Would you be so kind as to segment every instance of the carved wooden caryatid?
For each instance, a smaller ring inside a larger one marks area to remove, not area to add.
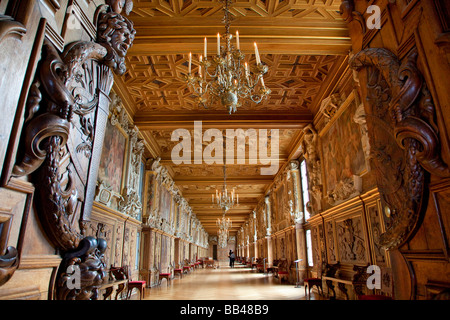
[[[30,175],[37,188],[35,200],[37,204],[36,209],[44,230],[52,244],[60,251],[64,258],[61,266],[67,264],[65,257],[73,259],[71,252],[77,249],[85,237],[85,229],[90,217],[97,180],[97,176],[110,100],[108,96],[113,83],[112,70],[119,75],[125,72],[124,58],[134,39],[135,31],[130,21],[114,10],[120,1],[109,1],[110,6],[104,5],[98,7],[95,15],[97,27],[97,41],[78,41],[68,45],[61,55],[50,42],[45,42],[42,49],[42,58],[38,68],[34,84],[30,90],[26,120],[21,140],[22,151],[13,170],[13,175],[18,176]],[[89,280],[90,274],[81,272],[81,281],[85,287],[77,297],[74,291],[58,298],[85,299],[96,298],[93,290],[98,286],[98,280]],[[85,250],[88,254],[80,258],[79,264],[90,263],[94,260],[102,260],[102,255],[94,255],[89,253],[100,245],[98,241],[83,241],[83,246],[94,246]]]
[[[381,48],[368,48],[356,54],[350,61],[350,66],[357,70],[365,69],[367,76],[367,95],[366,112],[368,132],[370,141],[371,168],[375,173],[384,208],[387,228],[386,232],[380,236],[380,245],[387,249],[395,249],[405,243],[413,235],[420,225],[421,213],[426,206],[426,199],[424,195],[427,172],[442,177],[450,176],[449,167],[443,162],[440,156],[440,144],[437,126],[434,121],[435,115],[434,106],[429,92],[416,65],[417,52],[413,49],[401,64],[395,55],[387,49]]]

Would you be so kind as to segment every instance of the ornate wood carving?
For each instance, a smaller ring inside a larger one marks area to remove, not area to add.
[[[27,29],[20,22],[16,21],[11,17],[4,15],[0,15],[0,43],[6,38],[11,36],[16,38],[21,39],[24,34],[26,33]]]
[[[15,247],[9,246],[4,254],[0,256],[0,286],[6,283],[12,276],[17,268],[19,264],[19,255],[17,250]]]
[[[56,298],[60,300],[97,300],[99,288],[107,274],[104,254],[107,248],[106,240],[99,239],[89,236],[82,239],[76,251],[69,253],[65,255],[61,264],[58,278]]]
[[[336,227],[337,237],[339,240],[338,246],[339,256],[339,261],[346,263],[365,263],[367,259],[366,260],[367,251],[365,243],[365,238],[363,230],[363,224],[360,217],[354,217],[336,223]]]
[[[416,65],[417,53],[414,49],[401,64],[393,53],[383,48],[370,48],[357,53],[350,61],[350,66],[357,70],[365,69],[367,73],[367,101],[366,108],[368,132],[370,141],[371,169],[375,171],[377,183],[385,210],[386,232],[381,235],[379,241],[381,246],[387,249],[397,248],[407,241],[414,233],[420,224],[421,210],[426,207],[424,193],[427,172],[442,177],[448,177],[450,173],[448,166],[442,160],[440,156],[440,144],[437,125],[434,120],[435,116],[434,106],[429,92]]]
[[[21,140],[21,146],[12,175],[17,176],[31,175],[32,181],[38,186],[36,194],[37,212],[48,238],[58,250],[74,259],[72,263],[83,263],[84,258],[70,253],[80,246],[86,246],[85,231],[91,212],[95,191],[97,175],[110,99],[108,97],[113,81],[112,69],[119,74],[123,73],[123,63],[124,57],[134,38],[133,24],[106,6],[102,6],[97,9],[99,43],[91,41],[78,41],[68,45],[62,54],[47,40],[42,47],[42,58],[38,68],[35,81],[30,90],[24,127]],[[83,283],[82,293],[70,293],[58,294],[58,298],[86,298],[90,298],[94,293],[95,286]],[[92,252],[76,250],[75,254],[86,255],[86,264],[90,263]],[[94,246],[89,238],[90,246]]]

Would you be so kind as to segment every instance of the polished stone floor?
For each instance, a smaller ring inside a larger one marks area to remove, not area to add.
[[[167,285],[167,280],[163,279],[161,285],[146,290],[145,300],[305,300],[304,286],[296,288],[294,284],[289,284],[283,281],[282,283],[271,274],[256,273],[256,271],[238,264],[233,269],[223,263],[219,268],[196,269],[185,276],[184,274],[182,279],[176,278],[172,280]],[[312,292],[311,301],[317,298]]]

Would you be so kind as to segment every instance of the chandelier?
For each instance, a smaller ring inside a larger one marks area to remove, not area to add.
[[[224,176],[224,185],[221,193],[216,188],[216,195],[212,194],[212,203],[215,204],[226,213],[226,212],[237,204],[239,204],[239,196],[236,192],[234,187],[231,191],[231,192],[228,191],[226,183],[226,167],[224,164],[224,170],[223,168]]]
[[[212,203],[217,205],[223,212],[222,219],[218,218],[216,223],[219,229],[218,232],[218,246],[224,249],[227,245],[229,230],[232,225],[230,218],[226,219],[225,216],[226,212],[230,209],[235,205],[239,203],[239,195],[235,192],[235,188],[232,189],[231,192],[228,191],[226,183],[226,166],[225,164],[223,169],[224,175],[224,183],[222,192],[219,192],[216,188],[216,195],[212,194]]]
[[[271,90],[265,86],[263,76],[268,70],[268,66],[261,62],[259,52],[255,41],[254,45],[256,61],[256,65],[251,67],[245,60],[245,55],[240,51],[239,34],[236,30],[236,46],[233,46],[231,41],[233,37],[230,33],[230,15],[229,6],[232,0],[222,0],[224,3],[224,13],[225,33],[222,37],[222,42],[219,32],[217,35],[217,53],[209,58],[207,52],[207,40],[205,36],[204,41],[204,54],[199,56],[199,64],[197,77],[191,73],[192,65],[192,53],[189,53],[189,68],[188,74],[185,78],[186,82],[192,87],[196,96],[197,103],[202,107],[207,108],[219,100],[223,106],[227,108],[229,113],[236,112],[237,108],[241,105],[240,98],[249,99],[255,103],[259,103],[269,95]],[[225,43],[222,47],[220,43]]]
[[[225,211],[221,219],[217,219],[217,226],[219,227],[218,234],[218,243],[219,247],[224,248],[227,246],[229,231],[230,227],[231,229],[232,223],[229,217],[227,220],[225,217]]]

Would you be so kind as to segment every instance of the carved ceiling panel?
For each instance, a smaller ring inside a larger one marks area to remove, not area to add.
[[[173,148],[181,142],[177,141],[171,141],[173,130],[164,130],[150,130],[149,133],[156,141],[161,151],[160,157],[164,160],[170,160]],[[298,134],[299,136],[301,130],[291,129],[278,129],[279,143],[279,155],[281,159],[285,159],[289,154],[291,150],[293,140]],[[245,150],[246,158],[245,156],[246,163],[249,163],[250,155],[251,155],[249,147],[249,137],[246,137]],[[191,152],[194,153],[194,130],[189,130],[191,138]],[[271,131],[266,129],[268,136],[268,143],[267,150],[271,151],[271,144],[272,140],[270,135]],[[209,141],[202,141],[202,146],[203,150],[212,143]],[[235,151],[235,158],[237,155],[237,145],[236,138],[234,147]],[[259,131],[256,129],[256,139],[259,139]],[[222,130],[222,134],[226,134],[226,130]],[[169,165],[173,165],[169,162],[165,163]],[[256,158],[259,158],[258,154],[256,154]],[[255,163],[260,165],[260,162]],[[231,129],[237,129],[236,127]],[[237,161],[233,162],[237,164]]]
[[[133,100],[137,111],[154,112],[163,113],[176,111],[185,112],[201,112],[205,110],[196,104],[192,89],[188,87],[183,78],[188,72],[188,55],[153,55],[145,56],[128,55],[127,60],[128,69],[124,77],[124,83],[130,96]],[[261,56],[261,61],[269,66],[269,71],[264,77],[266,86],[270,88],[272,92],[269,99],[259,104],[251,102],[245,102],[239,111],[275,111],[304,112],[311,108],[314,99],[333,66],[339,60],[337,55],[287,55],[267,54]],[[198,56],[194,53],[192,73],[198,73]],[[210,108],[210,110],[222,110],[222,106],[218,104]],[[246,55],[251,57],[249,61],[251,65],[255,63],[254,55]]]
[[[233,3],[231,10],[232,15],[238,17],[268,17],[293,18],[331,20],[341,20],[339,13],[339,8],[341,1],[291,0],[284,1],[274,0],[238,0]],[[134,4],[133,16],[146,17],[164,16],[173,17],[205,17],[222,14],[222,4],[216,0],[192,0],[188,1],[176,0],[166,1],[168,0],[134,0]]]

